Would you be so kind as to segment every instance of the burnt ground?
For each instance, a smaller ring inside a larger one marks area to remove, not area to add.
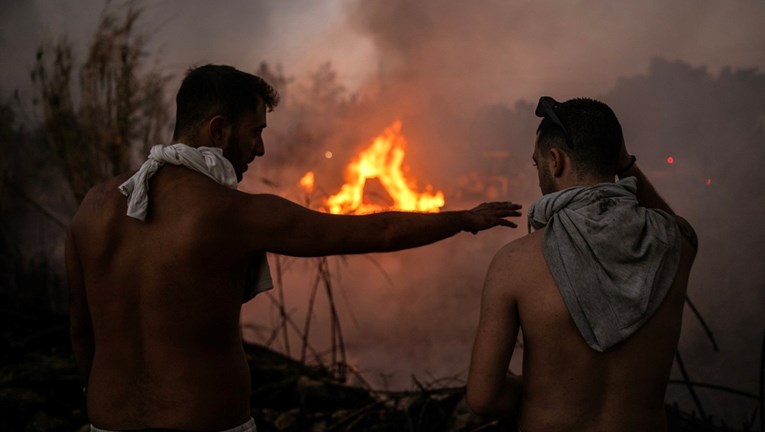
[[[412,391],[386,392],[346,385],[333,378],[332,373],[324,368],[308,366],[261,346],[246,344],[245,348],[252,373],[252,412],[260,432],[283,431],[419,431],[491,431],[514,430],[512,420],[473,416],[465,402],[464,387],[434,388],[421,385]],[[30,313],[4,307],[0,311],[0,327],[2,334],[0,349],[0,431],[87,431],[87,414],[76,367],[69,343],[67,317],[42,312]],[[670,431],[733,431],[725,426],[714,426],[668,405]]]

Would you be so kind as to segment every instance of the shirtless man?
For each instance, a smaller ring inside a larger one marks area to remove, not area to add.
[[[506,217],[519,216],[518,205],[510,203],[485,203],[471,210],[424,214],[390,212],[361,216],[331,215],[312,211],[274,195],[250,195],[234,189],[251,160],[265,153],[261,134],[266,126],[266,113],[279,101],[275,91],[262,79],[227,66],[205,66],[190,71],[178,92],[174,142],[188,145],[156,146],[138,174],[128,173],[94,187],[86,196],[72,222],[67,235],[66,259],[70,289],[71,334],[73,349],[86,386],[88,411],[93,430],[132,430],[255,431],[250,414],[250,376],[243,349],[239,325],[241,303],[256,292],[271,288],[265,252],[304,257],[392,251],[426,245],[465,231],[475,232],[499,225],[515,227]]]
[[[543,196],[529,210],[530,223],[538,230],[501,248],[491,263],[483,291],[479,325],[473,348],[467,388],[467,402],[476,413],[484,415],[517,415],[519,430],[527,431],[666,431],[664,396],[679,337],[687,282],[697,248],[694,230],[662,200],[626,150],[619,121],[607,105],[589,99],[574,99],[561,104],[546,96],[541,98],[536,114],[543,119],[538,129],[533,156]],[[523,333],[523,375],[515,375],[508,369],[520,328]],[[614,173],[621,179],[615,184]]]

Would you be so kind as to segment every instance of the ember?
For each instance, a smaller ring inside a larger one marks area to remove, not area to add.
[[[337,193],[328,197],[324,203],[324,210],[334,214],[364,214],[390,210],[428,212],[438,212],[445,203],[443,191],[432,192],[432,188],[429,184],[422,193],[417,192],[414,186],[414,180],[405,176],[402,167],[405,152],[406,140],[401,133],[401,121],[396,121],[379,135],[373,139],[372,143],[347,165],[345,175],[345,183]],[[364,190],[366,182],[372,179],[377,179],[393,202],[389,205],[368,202],[364,200]],[[311,180],[310,184],[313,188],[313,172],[308,172],[299,183],[307,190],[308,176]]]

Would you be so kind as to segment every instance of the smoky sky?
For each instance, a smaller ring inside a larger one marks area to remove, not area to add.
[[[207,62],[234,64],[246,70],[265,60],[282,64],[292,75],[328,60],[342,66],[338,73],[355,88],[373,74],[400,74],[427,84],[428,88],[450,93],[450,98],[468,109],[478,104],[531,98],[543,92],[562,98],[604,92],[621,76],[646,72],[651,57],[676,59],[718,70],[723,66],[765,67],[765,5],[760,1],[735,1],[725,2],[684,0],[673,2],[544,1],[479,1],[468,4],[455,0],[411,2],[397,0],[388,2],[343,0],[328,2],[231,1],[224,4],[195,0],[181,3],[167,0],[153,0],[140,3],[146,11],[143,29],[149,33],[163,65],[169,72],[183,72],[189,65]],[[0,4],[0,44],[3,54],[2,88],[7,90],[27,86],[26,79],[38,43],[65,35],[80,47],[85,44],[107,2],[95,0],[67,1],[31,1],[9,0]]]
[[[537,121],[532,105],[541,94],[561,100],[581,96],[598,97],[611,105],[621,119],[630,148],[665,198],[697,228],[702,244],[688,291],[717,337],[721,351],[713,353],[701,327],[686,310],[680,348],[693,379],[755,392],[765,305],[762,262],[765,231],[760,225],[765,207],[757,186],[765,182],[759,166],[765,158],[765,84],[765,1],[655,0],[639,2],[581,1],[336,0],[331,2],[258,0],[221,2],[152,0],[144,2],[145,13],[141,28],[149,37],[157,66],[174,77],[168,91],[173,94],[185,69],[197,63],[227,63],[252,72],[262,60],[281,67],[290,80],[282,106],[269,116],[266,157],[255,161],[244,181],[243,190],[275,192],[301,203],[307,198],[293,185],[306,170],[313,169],[328,193],[338,189],[344,164],[381,129],[400,118],[409,143],[406,161],[419,182],[446,190],[449,210],[475,204],[487,195],[455,195],[474,178],[504,185],[499,197],[529,205],[539,194],[530,158]],[[407,386],[412,373],[420,378],[464,375],[477,318],[481,283],[493,253],[505,243],[525,234],[522,221],[518,230],[498,229],[476,236],[460,235],[437,245],[399,253],[334,259],[333,276],[345,328],[349,359],[373,382]],[[99,1],[10,1],[0,3],[1,90],[4,94],[17,88],[29,95],[28,73],[38,44],[66,35],[81,57],[105,4]],[[297,96],[311,85],[305,79],[330,60],[346,102],[324,110],[312,109]],[[310,261],[295,260],[285,278],[289,311],[300,322],[314,275]],[[701,391],[709,411],[736,424],[751,413],[748,401]],[[277,319],[263,294],[244,308],[244,321],[256,326],[244,333],[256,336]],[[329,318],[317,311],[315,345],[326,346]],[[668,398],[692,409],[683,388],[670,386]],[[266,176],[280,187],[265,187],[255,176]],[[322,157],[328,149],[336,155],[331,161]],[[671,168],[665,161],[669,155],[677,160]]]
[[[469,109],[477,104],[511,101],[520,98],[532,98],[542,93],[555,95],[562,99],[582,95],[600,94],[612,86],[617,78],[646,72],[651,57],[676,59],[717,69],[723,66],[765,66],[765,30],[761,24],[765,18],[765,5],[761,2],[744,1],[724,2],[686,0],[674,2],[544,1],[481,1],[468,4],[457,0],[415,2],[400,1],[360,1],[354,5],[350,20],[361,32],[371,36],[385,68],[426,85],[430,89],[448,93],[454,102]]]

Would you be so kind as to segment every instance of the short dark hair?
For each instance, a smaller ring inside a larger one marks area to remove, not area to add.
[[[621,126],[613,110],[603,102],[587,98],[575,98],[560,104],[555,108],[555,112],[565,127],[571,141],[573,148],[568,145],[564,131],[548,117],[543,118],[537,130],[540,148],[544,150],[554,147],[560,148],[573,160],[575,172],[591,174],[602,179],[615,174],[617,167],[619,152],[624,140]]]
[[[238,70],[233,67],[224,65],[206,65],[190,69],[184,79],[176,96],[176,122],[173,136],[175,140],[185,133],[193,135],[200,124],[216,115],[227,117],[230,121],[235,122],[247,111],[256,109],[259,103],[264,103],[269,112],[279,103],[279,96],[276,90],[262,78],[255,75]]]

